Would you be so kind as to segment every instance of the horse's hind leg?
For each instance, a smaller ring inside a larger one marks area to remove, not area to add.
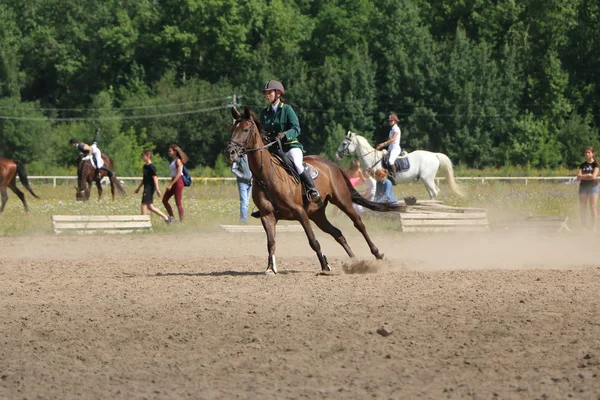
[[[98,195],[98,200],[100,201],[101,199],[103,190],[102,187],[100,179],[96,179],[95,182],[97,187]]]
[[[377,259],[384,259],[384,254],[380,253],[376,245],[373,243],[368,234],[365,226],[360,216],[353,206],[351,201],[341,201],[336,198],[332,198],[331,202],[343,211],[353,222],[356,229],[361,232],[369,247],[371,252],[375,257]]]
[[[16,187],[16,182],[13,180],[8,186],[19,198],[22,202],[26,213],[29,213],[29,209],[26,201],[24,193],[18,189],[17,185]]]
[[[113,180],[111,178],[110,182],[111,190],[112,199],[114,202],[115,198],[115,184]]]
[[[435,199],[439,193],[439,189],[435,183],[435,178],[424,178],[422,177],[423,182],[429,195],[430,199]]]
[[[0,207],[0,213],[2,213],[3,212],[8,199],[8,195],[7,192],[6,187],[2,187],[0,190],[1,197],[1,201],[2,203]]]
[[[320,244],[316,238],[308,217],[302,208],[302,212],[298,213],[297,219],[303,227],[311,247],[316,253],[320,263],[322,271],[331,271],[331,268],[327,261],[326,257],[322,253],[321,249]]]
[[[321,230],[331,235],[344,249],[351,258],[355,257],[355,256],[348,244],[346,239],[340,230],[330,223],[326,216],[325,207],[322,207],[313,213],[310,218]]]

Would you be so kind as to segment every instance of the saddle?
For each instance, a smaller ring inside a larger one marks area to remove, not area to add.
[[[408,152],[407,154],[403,149],[401,153],[398,157],[395,162],[396,170],[397,172],[401,172],[406,171],[410,169],[410,165],[408,157]],[[389,157],[389,152],[383,156],[381,161],[382,167],[386,169],[390,170]]]
[[[284,169],[287,173],[293,177],[296,183],[300,183],[301,181],[299,175],[296,170],[294,166],[293,161],[290,157],[285,156],[285,159],[282,158],[282,155],[277,152],[272,153],[278,162]],[[303,162],[304,169],[308,171],[310,175],[313,180],[317,179],[320,174],[318,170],[311,165],[305,162]]]

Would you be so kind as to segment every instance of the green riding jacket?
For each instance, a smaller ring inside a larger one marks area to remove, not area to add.
[[[285,139],[282,139],[283,151],[286,152],[293,148],[299,148],[304,151],[302,144],[297,139],[300,133],[300,127],[298,118],[295,112],[291,106],[280,101],[275,112],[270,104],[260,112],[260,120],[263,127],[268,132],[269,136],[275,137],[279,132],[283,132],[285,135]]]

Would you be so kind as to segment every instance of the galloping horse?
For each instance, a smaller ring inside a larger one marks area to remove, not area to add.
[[[274,143],[265,144],[260,132],[260,124],[255,115],[246,107],[242,116],[237,109],[232,108],[232,115],[235,121],[232,130],[232,134],[225,151],[225,155],[229,162],[236,162],[243,154],[247,154],[249,166],[253,175],[252,196],[254,202],[260,211],[260,219],[267,236],[268,260],[267,274],[277,274],[275,255],[275,237],[276,225],[279,220],[296,220],[302,225],[311,247],[318,257],[322,271],[330,271],[331,268],[322,252],[311,225],[310,219],[323,231],[330,234],[345,250],[350,257],[354,255],[341,231],[328,221],[325,210],[329,202],[337,206],[354,222],[354,226],[360,231],[368,244],[373,255],[379,260],[384,257],[371,240],[359,215],[351,204],[355,203],[376,211],[397,211],[400,207],[396,205],[371,202],[362,197],[353,187],[339,166],[327,159],[317,156],[306,156],[304,160],[318,171],[318,176],[315,180],[315,184],[324,201],[321,207],[304,199],[302,186],[289,175],[276,157],[271,154],[268,147]]]
[[[0,213],[2,213],[5,207],[8,198],[7,191],[7,187],[11,189],[20,199],[24,206],[25,212],[29,214],[29,209],[23,192],[18,189],[16,185],[16,176],[18,176],[22,184],[34,197],[39,199],[39,197],[34,193],[29,184],[25,168],[23,164],[15,160],[0,157],[0,190],[2,202],[0,209]]]
[[[96,172],[90,158],[79,156],[78,161],[77,175],[76,198],[77,201],[85,201],[89,200],[91,189],[93,182],[96,182],[98,193],[98,200],[101,200],[103,188],[102,190],[101,178],[108,175],[105,170],[100,170],[100,177],[96,177]],[[114,173],[110,180],[111,191],[113,202],[115,198],[115,186],[121,195],[126,196],[126,193],[122,186],[117,179],[116,173],[115,175]],[[102,158],[106,167],[113,171],[113,160],[105,154],[102,154]]]
[[[435,179],[438,169],[441,167],[445,174],[448,183],[452,191],[460,197],[465,196],[455,183],[454,178],[453,166],[451,161],[444,153],[437,153],[421,150],[416,150],[407,155],[410,166],[408,170],[397,172],[395,178],[396,182],[408,182],[417,179],[422,180],[431,199],[436,198],[440,191],[439,187],[435,183]],[[381,151],[377,150],[371,146],[365,138],[352,132],[348,131],[346,136],[336,151],[336,158],[340,159],[349,154],[355,153],[360,160],[367,168],[378,169],[382,168],[381,163],[383,157],[387,150]]]

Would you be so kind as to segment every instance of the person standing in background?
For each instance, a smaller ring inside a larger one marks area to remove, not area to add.
[[[182,177],[183,173],[183,166],[188,160],[187,156],[177,144],[169,145],[168,154],[173,160],[170,164],[171,176],[171,181],[167,187],[166,187],[162,202],[169,216],[170,223],[174,221],[173,209],[169,203],[170,198],[174,195],[179,214],[180,222],[184,223],[184,210],[182,201],[184,184]]]
[[[247,155],[245,154],[232,164],[231,171],[236,177],[240,203],[240,223],[245,224],[247,223],[249,201],[252,188],[252,175],[248,163]]]
[[[153,205],[153,196],[155,191],[159,198],[161,196],[156,169],[152,161],[153,151],[147,149],[142,152],[142,158],[145,164],[143,168],[143,178],[135,191],[136,195],[143,186],[143,192],[141,204],[141,215],[146,215],[148,209],[162,218],[165,222],[170,223],[171,221],[168,216],[163,213]]]
[[[579,192],[580,216],[582,225],[584,229],[588,226],[587,221],[587,209],[589,204],[591,218],[591,227],[592,231],[596,232],[598,223],[597,202],[600,193],[600,189],[598,185],[597,179],[600,168],[596,160],[596,155],[593,147],[587,147],[584,152],[585,160],[580,166],[575,180],[580,181]]]
[[[344,172],[350,181],[353,187],[355,187],[362,182],[366,183],[366,179],[360,167],[360,163],[358,159],[353,159],[350,164],[350,167],[344,171]]]

